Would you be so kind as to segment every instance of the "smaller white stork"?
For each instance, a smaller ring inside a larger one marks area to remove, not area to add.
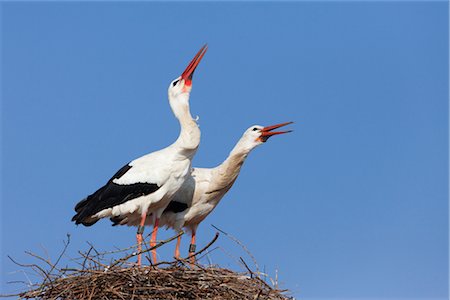
[[[285,131],[273,131],[273,130],[292,123],[288,122],[279,124],[265,127],[257,125],[252,126],[246,130],[225,161],[215,168],[194,168],[191,174],[180,188],[164,211],[160,219],[160,224],[178,231],[183,227],[188,229],[191,233],[191,241],[189,249],[189,253],[191,256],[191,262],[196,261],[192,255],[195,251],[196,245],[196,231],[199,224],[210,214],[233,185],[239,174],[242,166],[249,153],[256,147],[267,141],[271,136],[291,132],[291,130]],[[129,214],[111,218],[113,225],[123,225],[134,226],[139,224],[139,214]],[[177,241],[175,252],[175,257],[179,258],[180,253],[179,248],[181,240],[181,235]],[[147,218],[146,225],[151,225],[151,218]]]
[[[168,90],[169,102],[171,108],[180,125],[181,129],[178,139],[171,145],[161,150],[145,155],[130,162],[123,167],[101,188],[78,203],[75,207],[76,214],[71,218],[75,223],[90,226],[102,218],[109,217],[117,217],[134,213],[139,216],[137,236],[138,252],[141,252],[142,235],[147,214],[152,213],[156,220],[152,220],[154,227],[150,246],[155,246],[160,216],[175,194],[189,176],[191,168],[191,161],[197,150],[200,142],[200,130],[196,122],[191,116],[189,105],[189,96],[191,91],[193,74],[208,48],[205,44],[199,51],[182,74],[171,83]],[[152,251],[154,262],[156,262],[156,251]],[[138,265],[141,265],[141,255],[138,254]]]

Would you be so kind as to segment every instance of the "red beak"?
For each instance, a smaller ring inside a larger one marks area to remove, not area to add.
[[[261,134],[259,138],[262,142],[266,142],[268,138],[274,135],[284,134],[287,133],[292,132],[292,130],[282,131],[272,131],[272,130],[294,123],[292,122],[285,122],[287,123],[282,123],[270,126],[265,127],[261,130]]]
[[[185,85],[189,85],[188,86],[192,85],[192,80],[194,72],[207,50],[207,45],[205,44],[198,52],[189,64],[183,73],[182,72],[181,78],[185,80]]]

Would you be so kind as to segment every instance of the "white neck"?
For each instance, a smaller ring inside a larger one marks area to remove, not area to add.
[[[247,142],[242,138],[235,146],[227,158],[223,163],[216,167],[213,173],[214,179],[213,178],[214,185],[213,190],[220,190],[224,192],[228,191],[234,183],[238,176],[240,172],[242,166],[249,153],[254,147],[248,147]]]
[[[227,158],[219,167],[219,168],[223,169],[227,169],[228,173],[233,174],[237,177],[243,164],[249,153],[253,148],[248,147],[242,137],[232,150]]]
[[[196,122],[192,117],[190,113],[189,102],[189,93],[178,94],[177,98],[169,95],[169,102],[173,112],[175,116],[179,121],[181,129],[179,136],[176,141],[171,146],[177,148],[178,152],[183,155],[189,158],[192,158],[197,150],[200,142],[200,130]]]

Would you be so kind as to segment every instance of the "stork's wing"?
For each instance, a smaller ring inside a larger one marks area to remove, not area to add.
[[[81,201],[75,206],[75,211],[77,212],[72,219],[76,224],[82,224],[86,226],[92,225],[98,220],[93,218],[92,216],[101,211],[124,203],[135,198],[151,194],[159,189],[158,184],[146,182],[137,182],[126,184],[122,184],[116,183],[116,181],[126,175],[134,168],[129,163],[123,167],[108,181],[106,185],[102,187],[94,193]]]
[[[188,205],[189,204],[176,201],[171,201],[167,207],[165,209],[163,213],[174,212],[172,213],[177,213],[182,212],[188,208]]]

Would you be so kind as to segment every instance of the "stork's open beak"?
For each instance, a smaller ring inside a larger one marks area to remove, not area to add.
[[[292,130],[282,131],[272,131],[272,130],[294,123],[292,122],[285,122],[287,123],[282,123],[270,126],[268,126],[264,127],[261,131],[261,134],[259,138],[260,141],[265,142],[272,136],[275,135],[283,134],[287,133],[292,132]]]
[[[207,50],[207,45],[205,44],[198,52],[189,64],[183,73],[182,72],[181,78],[185,80],[185,85],[191,86],[192,84],[192,80],[194,72]]]

